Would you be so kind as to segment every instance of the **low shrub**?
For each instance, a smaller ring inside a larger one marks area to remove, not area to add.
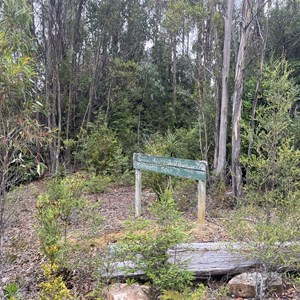
[[[48,254],[48,249],[54,246],[58,247],[56,254],[62,258],[61,264],[63,264],[67,261],[63,258],[68,256],[66,252],[69,247],[67,244],[67,235],[70,225],[80,222],[85,224],[88,229],[84,231],[85,238],[89,238],[96,233],[103,221],[103,219],[99,211],[100,202],[92,202],[83,197],[83,193],[86,187],[86,182],[85,177],[80,174],[76,174],[72,176],[60,179],[58,178],[53,180],[48,184],[47,193],[39,195],[37,202],[37,231],[42,250],[50,261],[52,256]],[[103,185],[108,183],[109,179],[105,178],[98,188],[104,189]],[[97,180],[103,180],[100,176]]]
[[[182,291],[170,290],[164,290],[160,298],[162,300],[204,300],[207,294],[207,287],[202,284],[200,284],[194,289],[192,289],[188,287],[186,288]]]
[[[153,204],[150,210],[155,220],[145,220],[141,218],[126,223],[126,234],[118,244],[118,251],[122,259],[134,262],[135,268],[126,267],[126,271],[131,272],[141,269],[145,272],[145,280],[149,281],[157,291],[162,291],[167,289],[182,290],[191,284],[194,277],[192,273],[184,270],[183,266],[178,260],[171,264],[168,260],[169,256],[167,251],[178,244],[184,241],[185,237],[185,232],[188,227],[186,222],[183,218],[178,210],[172,195],[171,189],[167,188],[160,196],[159,200]]]
[[[80,142],[80,148],[76,156],[79,161],[89,170],[97,175],[106,175],[116,177],[123,173],[128,167],[128,159],[123,153],[121,144],[118,140],[115,134],[112,130],[107,127],[107,124],[101,122],[99,119],[95,124],[90,124],[89,127],[90,133],[85,132],[81,134],[85,137]]]
[[[99,194],[105,192],[109,186],[111,184],[112,180],[109,176],[97,175],[92,174],[92,175],[89,176],[85,182],[85,190],[88,192],[95,194]]]
[[[59,268],[57,264],[55,263],[46,263],[42,265],[42,266],[44,278],[44,281],[40,283],[39,288],[40,286],[40,292],[39,290],[38,296],[40,300],[62,300],[73,299],[62,278],[62,276],[57,276],[58,268]]]
[[[21,300],[20,291],[19,285],[18,284],[14,282],[14,283],[7,284],[3,289],[4,296],[4,300]]]

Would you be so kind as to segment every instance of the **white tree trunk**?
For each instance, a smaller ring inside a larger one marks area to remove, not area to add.
[[[244,85],[244,74],[248,43],[250,33],[251,13],[256,1],[243,0],[242,13],[242,25],[241,36],[238,53],[235,72],[235,81],[233,97],[232,129],[232,186],[235,197],[240,197],[242,193],[242,174],[240,162],[240,154],[241,146],[240,135],[242,102],[242,98]]]
[[[222,86],[220,120],[219,133],[218,152],[216,172],[216,176],[221,176],[222,179],[225,173],[226,159],[226,142],[227,138],[228,116],[228,104],[229,100],[228,89],[229,74],[230,68],[231,40],[232,28],[232,20],[234,1],[232,0],[228,0],[227,5],[227,9],[225,19],[224,43],[223,48],[223,56],[222,79]]]

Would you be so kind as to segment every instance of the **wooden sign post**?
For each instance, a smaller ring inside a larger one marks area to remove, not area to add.
[[[197,192],[198,206],[198,224],[205,224],[205,212],[206,190],[206,181],[207,163],[204,161],[198,161],[186,159],[182,159],[167,157],[151,156],[139,153],[134,153],[133,158],[133,166],[135,169],[135,216],[137,217],[141,215],[141,188],[142,190],[141,172],[142,170],[154,172],[164,174],[183,177],[197,180],[198,182]]]

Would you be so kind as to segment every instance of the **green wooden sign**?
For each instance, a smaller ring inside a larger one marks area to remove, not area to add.
[[[207,163],[204,161],[197,161],[188,159],[184,159],[168,157],[152,156],[139,153],[134,153],[133,160],[133,166],[135,169],[136,176],[135,203],[135,215],[140,217],[141,211],[141,190],[142,186],[141,181],[141,171],[149,171],[158,173],[187,178],[198,180],[198,223],[202,224],[205,223],[205,213],[206,183],[207,174]]]
[[[176,176],[182,177],[199,180],[206,180],[206,162],[202,161],[197,161],[186,159],[173,158],[167,157],[151,156],[138,153],[135,153],[133,159],[133,167],[136,169],[155,172],[158,173]]]

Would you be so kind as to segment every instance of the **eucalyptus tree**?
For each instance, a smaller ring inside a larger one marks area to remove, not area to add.
[[[241,138],[240,134],[241,126],[242,100],[244,85],[246,58],[248,50],[248,44],[251,32],[251,25],[253,18],[254,11],[257,9],[256,5],[256,1],[252,1],[244,0],[242,4],[242,11],[241,15],[242,19],[241,24],[241,33],[238,52],[235,69],[234,89],[232,99],[233,97],[232,126],[232,145],[231,143],[232,151],[232,188],[235,196],[240,197],[242,193],[242,173],[240,161],[241,151]]]
[[[66,7],[63,1],[59,0],[57,1],[41,1],[41,31],[43,58],[43,62],[45,70],[45,79],[44,83],[45,93],[45,102],[47,113],[47,127],[55,133],[49,147],[49,152],[50,159],[49,163],[50,171],[53,174],[58,172],[59,168],[59,162],[62,144],[62,130],[63,122],[62,117],[63,110],[64,94],[62,78],[61,66],[63,62],[63,58],[66,53],[65,34],[65,24],[62,16],[66,14]]]
[[[32,20],[31,15],[31,9],[26,0],[15,0],[1,3],[0,8],[0,76],[0,191],[0,263],[1,265],[3,256],[1,254],[6,216],[7,192],[12,188],[23,180],[29,170],[40,172],[40,153],[37,153],[37,146],[43,139],[44,133],[34,116],[42,103],[34,101],[32,90],[34,86],[33,79],[35,75],[34,68],[34,62],[32,58],[33,44],[30,28]],[[28,164],[33,164],[34,170]],[[2,270],[0,265],[0,275]]]
[[[232,26],[233,14],[234,0],[228,0],[227,5],[224,22],[224,31],[223,54],[222,79],[222,86],[221,101],[220,116],[219,131],[217,145],[217,155],[215,161],[215,167],[216,175],[221,176],[223,179],[225,174],[226,160],[227,139],[228,119],[229,91],[229,85],[230,59],[231,54]]]
[[[195,24],[195,28],[197,35],[194,46],[195,52],[195,72],[194,76],[196,89],[195,93],[196,95],[195,100],[198,122],[200,126],[200,146],[203,158],[204,159],[216,162],[217,158],[218,144],[218,139],[220,127],[219,123],[220,115],[220,97],[221,75],[222,46],[223,40],[223,1],[216,0],[212,1],[197,1],[192,8],[192,14]],[[214,154],[214,158],[208,153],[212,153],[213,145],[215,149]],[[215,122],[210,121],[215,118]]]
[[[299,30],[300,22],[300,2],[297,0],[287,0],[281,1],[277,0],[273,0],[272,8],[270,11],[270,46],[271,50],[275,53],[276,57],[280,57],[283,54],[288,60],[293,61],[299,60],[300,54],[300,34]]]

